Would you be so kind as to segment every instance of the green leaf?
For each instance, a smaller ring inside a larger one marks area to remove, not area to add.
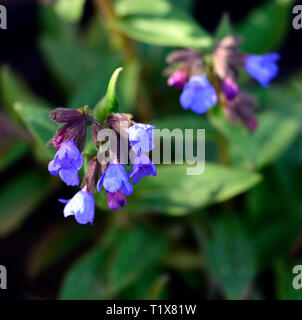
[[[29,172],[13,179],[0,190],[0,236],[3,237],[16,230],[32,212],[48,195],[51,188],[49,177],[34,171]]]
[[[291,9],[293,4],[293,0],[270,0],[265,2],[262,6],[254,10],[245,17],[235,30],[235,33],[243,37],[244,41],[242,48],[249,53],[263,53],[277,48],[284,40],[291,27],[291,15],[292,17]]]
[[[54,148],[47,147],[46,145],[55,134],[56,130],[58,129],[59,125],[57,124],[49,118],[50,109],[41,107],[40,105],[17,103],[14,107],[17,113],[19,114],[25,125],[34,138],[38,147],[40,148],[43,157],[48,160],[52,158],[54,154]]]
[[[139,183],[133,194],[128,200],[127,209],[133,212],[152,211],[173,215],[184,215],[200,208],[204,207],[227,200],[255,186],[260,180],[260,176],[256,173],[241,169],[234,169],[228,168],[215,164],[206,163],[204,174],[194,176],[186,174],[187,165],[169,165],[157,167],[157,177],[144,177]]]
[[[160,235],[156,234],[150,230],[140,226],[136,226],[128,231],[119,230],[116,234],[117,228],[109,229],[109,237],[101,244],[92,249],[77,261],[68,272],[64,280],[59,296],[60,299],[105,299],[117,297],[122,290],[135,283],[140,277],[144,275],[144,272],[153,268],[159,263],[165,251],[166,245],[165,239]]]
[[[240,156],[236,163],[241,166],[245,163],[251,168],[261,168],[269,164],[278,158],[287,150],[299,131],[299,119],[295,113],[288,112],[288,113],[276,111],[264,111],[258,116],[259,126],[255,132],[249,133],[240,122],[235,126],[229,123],[220,107],[217,107],[216,110],[212,110],[209,114],[210,119],[213,125],[226,137],[232,148],[234,148],[234,153],[240,154]]]
[[[121,17],[129,15],[140,14],[150,14],[162,15],[168,13],[171,9],[172,8],[170,3],[166,0],[152,0],[152,4],[150,7],[150,3],[146,0],[119,0],[115,2],[115,11],[117,15]]]
[[[129,286],[119,294],[119,299],[124,300],[156,300],[163,299],[167,285],[169,279],[167,275],[163,274],[156,268],[152,268],[146,270],[133,284]]]
[[[106,286],[103,282],[99,277],[105,277],[101,274],[104,272],[105,265],[108,258],[108,250],[104,249],[98,246],[89,251],[74,264],[68,272],[63,282],[59,295],[59,299],[64,300],[76,300],[95,299],[99,299],[105,296]]]
[[[29,89],[23,80],[8,67],[2,67],[0,71],[0,89],[4,105],[8,114],[12,116],[10,117],[16,118],[15,110],[13,108],[14,104],[19,101],[40,104],[45,106],[49,105],[45,101],[35,96]]]
[[[252,239],[254,246],[257,250],[258,259],[260,263],[259,266],[262,270],[270,267],[280,259],[287,258],[288,254],[293,247],[294,244],[298,239],[302,229],[298,227],[301,225],[301,219],[298,217],[292,217],[292,216],[284,218],[279,216],[280,217],[270,218],[268,222],[263,222],[257,227],[257,231]]]
[[[141,227],[136,227],[130,232],[129,232],[123,240],[112,262],[111,268],[109,270],[108,276],[110,289],[114,292],[118,291],[130,284],[133,283],[147,270],[158,264],[162,258],[166,250],[166,242],[164,238],[158,234],[156,234],[145,228]]]
[[[222,40],[225,37],[233,34],[233,30],[229,14],[225,13],[224,13],[215,32],[215,40],[218,41]]]
[[[54,4],[54,9],[57,15],[62,19],[68,22],[76,22],[80,20],[82,16],[84,8],[85,2],[85,0],[71,0],[73,1],[67,0],[57,0]]]
[[[112,27],[117,29],[134,39],[151,45],[168,46],[176,46],[192,48],[201,48],[205,49],[209,48],[213,45],[213,41],[209,34],[204,30],[188,15],[183,11],[179,9],[171,7],[169,11],[167,10],[158,14],[137,14],[125,17],[115,22]],[[145,3],[147,9],[150,7],[149,2],[144,0],[140,0],[141,3]]]
[[[94,114],[97,120],[102,123],[107,117],[109,114],[118,112],[118,102],[116,96],[116,86],[118,77],[123,68],[118,68],[113,73],[108,85],[107,91],[105,96],[96,106],[94,110]]]
[[[249,239],[242,226],[238,221],[229,219],[218,220],[215,226],[213,237],[207,244],[205,252],[206,252],[206,262],[208,269],[214,280],[224,293],[228,299],[242,299],[246,298],[256,274],[256,263],[254,254],[254,250],[250,243]]]

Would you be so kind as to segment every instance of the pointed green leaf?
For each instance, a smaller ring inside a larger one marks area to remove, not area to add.
[[[124,69],[122,68],[118,68],[113,73],[108,85],[107,91],[105,96],[96,106],[94,110],[94,114],[98,121],[102,122],[106,119],[109,114],[118,112],[118,102],[116,96],[116,86],[119,74]]]
[[[104,277],[103,273],[108,257],[108,250],[104,249],[98,246],[89,251],[77,261],[74,264],[71,268],[67,273],[63,282],[59,295],[59,299],[64,300],[72,300],[101,299],[105,296],[106,290],[106,286],[102,278]]]
[[[111,267],[109,270],[108,276],[109,286],[113,292],[118,291],[131,283],[134,283],[144,271],[157,264],[163,256],[166,250],[166,242],[164,238],[158,234],[154,233],[147,229],[142,227],[136,227],[126,235],[117,251],[116,255],[113,259]]]
[[[233,30],[229,14],[225,13],[224,13],[215,32],[215,37],[216,41],[220,41],[221,40],[225,37],[233,34]]]
[[[205,49],[210,48],[213,44],[213,40],[208,33],[204,30],[188,15],[184,11],[177,8],[171,7],[171,9],[165,11],[160,14],[136,14],[130,15],[116,21],[112,25],[112,27],[117,29],[134,39],[151,45],[168,46],[176,47],[174,46],[193,48],[201,48]],[[146,8],[150,8],[149,1],[142,0],[138,0],[139,2],[146,3]]]
[[[256,173],[251,172],[243,169],[237,169],[227,168],[217,164],[206,163],[204,174],[194,176],[186,174],[187,165],[168,165],[158,166],[157,171],[157,177],[145,177],[139,182],[138,187],[134,190],[133,195],[128,198],[127,210],[133,212],[153,211],[173,215],[185,215],[198,209],[204,207],[227,200],[255,186],[260,180],[260,176]]]
[[[166,0],[152,0],[152,4],[150,7],[150,3],[146,0],[119,0],[115,1],[115,11],[117,15],[121,17],[129,15],[140,14],[148,14],[148,15],[152,14],[161,15],[169,12],[172,8],[170,3]]]

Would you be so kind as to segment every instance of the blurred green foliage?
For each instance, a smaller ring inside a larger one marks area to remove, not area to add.
[[[124,209],[109,215],[103,193],[97,194],[96,225],[91,228],[77,225],[73,220],[64,220],[62,212],[52,212],[62,217],[60,224],[49,228],[48,233],[41,235],[40,243],[33,244],[27,263],[27,275],[33,279],[60,262],[63,257],[79,253],[65,272],[58,295],[58,299],[107,299],[111,298],[142,299],[158,299],[181,296],[183,292],[173,292],[180,282],[187,292],[195,292],[194,298],[255,299],[267,296],[267,289],[259,279],[267,272],[271,273],[270,294],[279,299],[301,299],[301,293],[291,288],[292,268],[301,258],[301,190],[302,156],[301,151],[302,73],[298,70],[296,74],[264,91],[249,84],[248,90],[258,96],[261,104],[259,115],[260,128],[254,133],[247,132],[240,123],[234,127],[227,122],[219,105],[205,117],[185,112],[180,108],[177,97],[165,84],[161,75],[166,47],[198,48],[208,52],[218,40],[229,33],[240,34],[244,39],[243,49],[248,52],[259,53],[278,49],[285,39],[289,28],[292,1],[270,0],[243,18],[239,25],[232,26],[230,16],[224,15],[213,37],[190,16],[194,1],[174,0],[113,0],[116,17],[106,20],[96,8],[85,27],[79,27],[85,1],[56,0],[52,5],[39,7],[41,26],[39,46],[53,82],[66,102],[63,107],[79,108],[88,105],[90,109],[119,104],[119,112],[134,113],[135,119],[156,124],[157,128],[206,129],[206,166],[204,174],[197,176],[186,176],[186,165],[159,165],[157,178],[147,177],[141,181]],[[0,74],[0,86],[3,105],[15,128],[26,130],[30,138],[7,138],[9,145],[0,150],[0,170],[12,169],[28,155],[37,166],[35,170],[22,173],[0,188],[0,237],[5,237],[20,228],[29,215],[44,202],[50,201],[47,197],[62,185],[47,174],[47,163],[54,154],[54,149],[45,146],[59,127],[47,117],[53,105],[32,93],[24,81],[10,69],[3,67]],[[103,100],[111,74],[118,67],[124,67],[116,86],[116,73],[108,89],[107,101]],[[220,150],[221,142],[229,155],[228,163],[221,163]]]

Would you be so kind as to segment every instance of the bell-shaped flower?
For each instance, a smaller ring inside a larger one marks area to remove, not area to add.
[[[154,137],[153,128],[154,130],[155,126],[151,125],[137,123],[127,129],[129,137],[129,141],[131,146],[135,153],[139,156],[141,153],[141,151],[148,152],[153,149],[154,145],[153,143]]]
[[[117,190],[119,191],[113,193],[107,192],[107,196],[108,206],[110,210],[118,210],[120,206],[122,209],[126,204],[127,203],[127,199],[123,193],[122,194],[121,190]]]
[[[279,68],[276,62],[280,59],[280,55],[277,53],[269,53],[262,55],[251,55],[247,56],[245,63],[245,69],[249,75],[255,79],[264,87],[268,87],[271,80],[277,76],[279,72]]]
[[[215,89],[204,75],[197,75],[191,77],[189,81],[185,86],[183,91],[180,97],[180,103],[183,109],[190,109],[194,112],[198,114],[204,113],[213,106],[217,104],[217,95]]]
[[[83,161],[83,157],[72,139],[69,141],[65,141],[62,143],[53,160],[49,162],[48,169],[51,175],[55,175],[59,174],[61,178],[67,185],[71,186],[75,186],[79,185],[79,181],[78,170],[82,167]]]
[[[81,224],[86,224],[88,223],[93,224],[94,217],[95,211],[95,202],[92,193],[86,191],[86,188],[83,188],[83,189],[76,193],[73,198],[69,200],[65,200],[61,199],[59,201],[63,203],[66,203],[64,210],[64,217],[67,217],[73,215],[78,223]]]
[[[116,192],[120,190],[125,194],[128,196],[132,194],[133,190],[133,187],[129,180],[127,173],[124,167],[120,164],[109,164],[98,182],[97,187],[98,192],[101,190],[102,184],[107,192],[113,193]]]
[[[133,162],[133,168],[129,175],[130,179],[131,177],[134,184],[137,184],[142,177],[144,176],[148,176],[152,175],[155,176],[157,175],[157,171],[155,166],[152,162],[145,154],[141,154],[141,156],[140,157],[136,157]]]

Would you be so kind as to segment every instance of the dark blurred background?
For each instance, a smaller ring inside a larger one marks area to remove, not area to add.
[[[42,56],[38,49],[37,40],[39,33],[39,27],[37,15],[37,0],[0,0],[0,4],[5,5],[8,12],[8,30],[0,30],[0,64],[8,65],[15,71],[22,76],[32,91],[48,100],[55,106],[64,106],[64,99],[53,85],[43,61]],[[55,298],[58,287],[65,266],[75,257],[68,257],[58,265],[41,277],[33,284],[29,284],[21,271],[27,256],[27,249],[39,236],[49,224],[60,218],[54,212],[62,209],[56,200],[58,195],[54,195],[52,199],[42,205],[37,212],[28,219],[22,229],[6,238],[0,240],[0,264],[4,265],[9,269],[8,280],[8,289],[5,293],[5,298],[36,298],[40,296],[44,298]],[[211,31],[215,29],[224,12],[229,12],[232,22],[239,22],[252,9],[264,1],[258,0],[232,1],[196,1],[194,12],[195,19],[199,21],[203,27]],[[281,78],[290,74],[301,67],[302,46],[300,45],[302,38],[302,31],[298,31],[291,28],[290,34],[283,46],[281,52],[282,57],[281,64]],[[14,166],[13,170],[7,170],[0,175],[0,181],[5,181],[7,177],[18,174],[18,167]],[[92,11],[92,7],[88,0],[82,22],[83,26],[90,16]],[[30,165],[31,158],[25,159],[19,165],[21,169]],[[4,292],[0,290],[0,299]],[[70,192],[66,190],[66,195]]]

